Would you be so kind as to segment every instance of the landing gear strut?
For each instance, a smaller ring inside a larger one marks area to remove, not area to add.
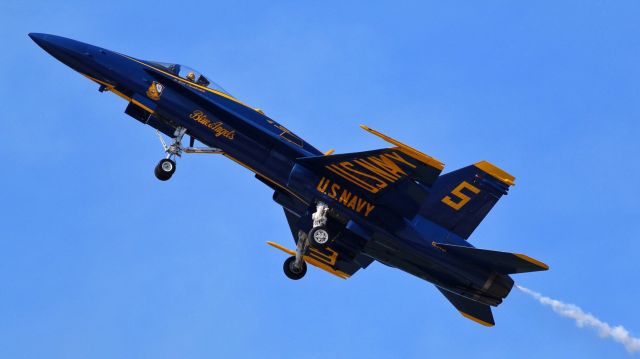
[[[290,257],[285,260],[283,267],[286,276],[293,280],[299,280],[306,274],[307,266],[304,260],[304,255],[308,253],[310,247],[317,248],[321,248],[327,246],[331,238],[328,230],[326,226],[327,220],[327,213],[329,208],[324,202],[317,202],[316,211],[312,215],[313,223],[313,227],[308,234],[303,231],[298,231],[298,238],[295,255]]]
[[[156,178],[162,181],[166,181],[170,179],[176,170],[176,161],[179,156],[180,158],[183,153],[220,154],[224,152],[221,149],[208,147],[204,148],[199,148],[193,147],[194,139],[192,136],[190,147],[182,147],[182,139],[187,131],[187,129],[183,127],[177,127],[174,132],[174,136],[170,145],[167,145],[161,133],[157,131],[158,136],[162,145],[163,149],[166,154],[165,158],[159,161],[154,170]]]
[[[168,146],[161,135],[158,131],[158,135],[161,143],[166,154],[165,158],[159,161],[155,168],[154,174],[160,181],[165,181],[171,178],[176,169],[176,158],[181,156],[184,149],[182,146],[182,139],[187,130],[183,127],[177,127],[174,133],[173,142]]]
[[[297,243],[295,256],[290,257],[285,261],[284,265],[284,269],[285,275],[291,279],[296,280],[300,279],[306,274],[307,266],[304,260],[304,255],[308,252],[309,248],[309,243],[307,235],[304,231],[298,231],[298,239]]]

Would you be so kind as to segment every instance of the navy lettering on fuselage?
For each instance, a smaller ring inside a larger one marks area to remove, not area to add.
[[[357,213],[367,217],[375,207],[373,204],[337,183],[333,182],[328,178],[322,177],[316,187],[317,191],[333,199],[338,201],[338,203],[348,208]]]

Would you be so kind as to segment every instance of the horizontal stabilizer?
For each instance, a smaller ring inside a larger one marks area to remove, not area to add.
[[[437,287],[442,293],[463,316],[480,324],[489,327],[494,326],[495,324],[491,310],[489,306],[472,300],[461,296],[447,290]]]
[[[445,250],[448,253],[465,258],[467,260],[478,264],[483,267],[492,269],[501,274],[511,274],[549,270],[548,265],[523,254],[495,251],[463,246],[435,243],[434,245]]]

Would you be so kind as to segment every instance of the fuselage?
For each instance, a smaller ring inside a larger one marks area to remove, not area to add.
[[[129,102],[133,112],[140,114],[137,119],[171,136],[176,127],[186,128],[187,134],[207,146],[220,149],[224,155],[254,172],[259,179],[286,198],[279,203],[285,206],[290,203],[295,211],[304,211],[320,197],[347,217],[347,229],[364,240],[363,252],[382,263],[399,268],[444,288],[454,289],[466,297],[492,305],[498,304],[508,293],[513,282],[504,284],[507,289],[493,293],[486,293],[496,274],[475,264],[457,261],[431,243],[447,243],[462,246],[471,246],[466,240],[438,226],[419,212],[411,218],[406,218],[383,206],[376,206],[359,198],[351,209],[337,198],[317,191],[322,185],[322,176],[304,173],[301,178],[309,183],[297,183],[296,174],[305,170],[295,161],[300,158],[323,156],[323,153],[259,110],[245,104],[223,90],[182,77],[176,67],[141,60],[81,42],[52,35],[31,34],[32,39],[53,56],[101,86],[101,90],[113,92]],[[357,187],[349,190],[353,193],[359,192]],[[339,185],[348,189],[348,184]]]

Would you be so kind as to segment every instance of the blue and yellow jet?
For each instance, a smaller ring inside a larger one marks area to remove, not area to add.
[[[342,154],[323,153],[256,108],[248,106],[195,70],[183,65],[145,61],[99,47],[53,35],[30,33],[30,38],[51,55],[99,85],[99,92],[112,92],[127,101],[125,113],[158,131],[166,156],[156,165],[155,174],[159,180],[168,180],[176,169],[176,159],[184,153],[217,153],[235,161],[255,173],[256,178],[274,190],[273,200],[282,206],[296,245],[293,250],[272,242],[267,243],[291,256],[284,263],[284,273],[295,281],[306,275],[307,263],[345,279],[375,261],[400,269],[432,283],[465,317],[487,326],[494,326],[494,321],[490,306],[498,306],[512,289],[514,283],[509,274],[547,270],[547,265],[526,255],[474,248],[467,240],[502,195],[506,195],[516,178],[485,160],[441,176],[444,164],[432,157],[366,126],[360,127],[392,144],[389,148]],[[189,146],[182,146],[185,134],[190,138]],[[196,139],[207,147],[193,147]],[[161,133],[172,140],[166,144]]]

